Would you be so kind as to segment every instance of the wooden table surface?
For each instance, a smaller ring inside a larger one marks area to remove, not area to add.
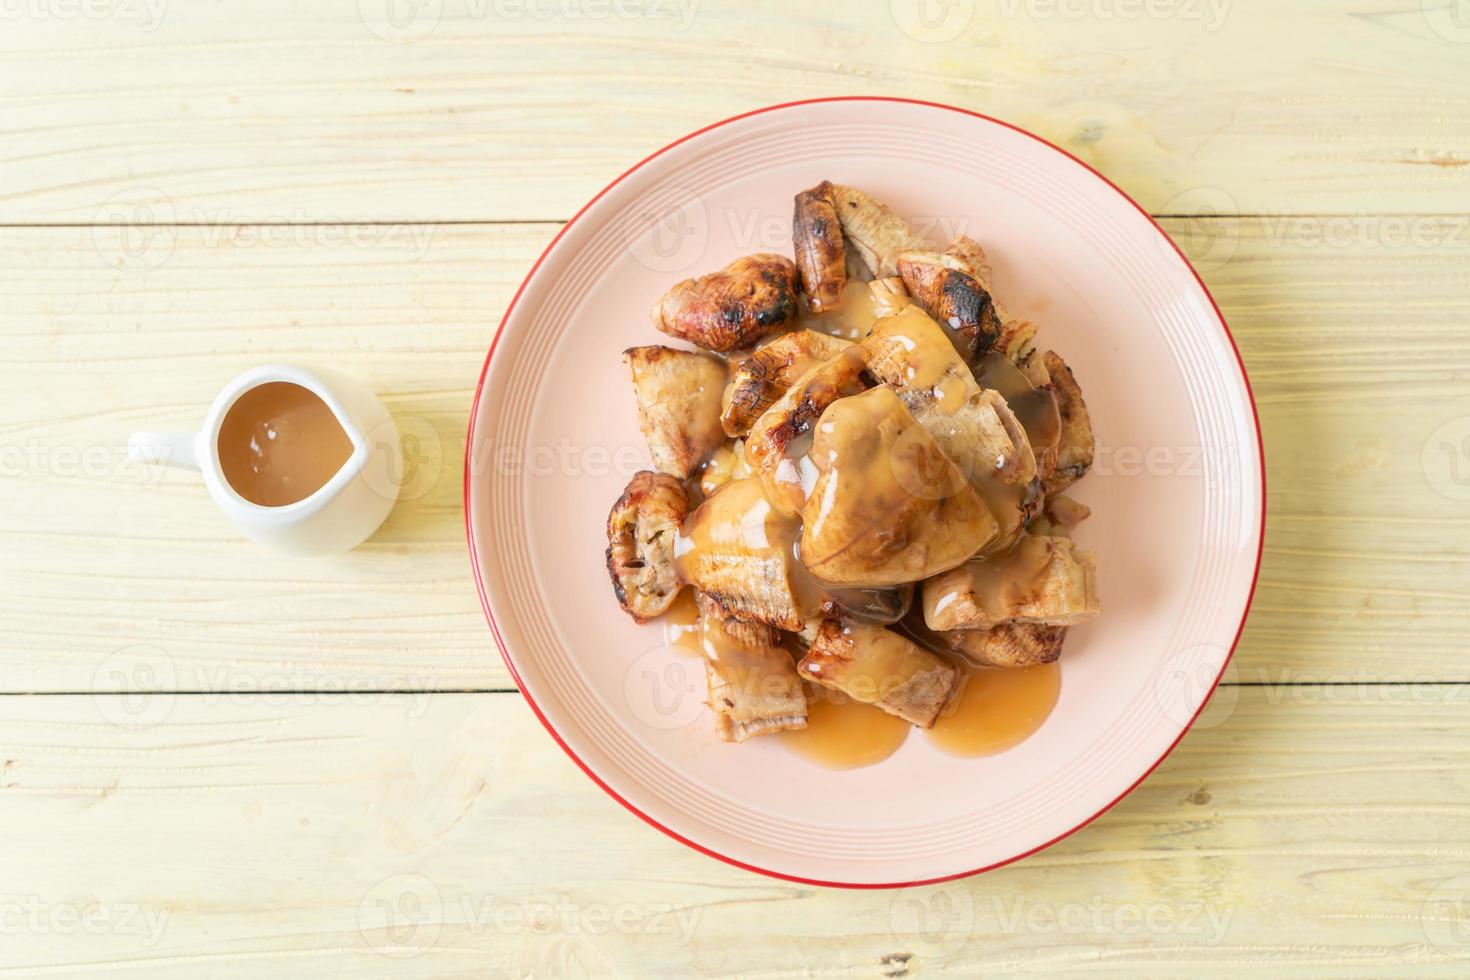
[[[1137,975],[1470,975],[1470,292],[1470,17],[1462,0],[885,0],[837,5],[770,0],[382,0],[318,4],[279,0],[21,0],[0,7],[0,244],[0,639],[0,977],[963,976],[1071,970]],[[1157,215],[1197,262],[1237,337],[1259,398],[1271,488],[1260,591],[1231,671],[1202,722],[1141,788],[1084,831],[1023,862],[967,881],[894,893],[823,890],[754,876],[687,850],[621,810],[552,745],[510,683],[480,612],[463,539],[459,467],[472,388],[499,315],[536,254],[585,199],[642,155],[703,124],[764,104],[832,94],[889,94],[945,101],[1020,123],[1090,161]],[[123,445],[134,428],[190,428],[228,377],[272,358],[334,365],[373,384],[403,423],[412,468],[404,500],[370,543],[338,561],[282,561],[239,539],[190,475],[127,463]]]

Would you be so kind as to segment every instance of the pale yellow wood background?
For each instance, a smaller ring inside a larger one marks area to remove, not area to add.
[[[0,976],[892,976],[1081,970],[1129,975],[1464,975],[1470,971],[1470,622],[1470,22],[1448,0],[1292,3],[967,0],[854,4],[426,0],[397,28],[382,18],[387,3],[26,2],[4,8],[0,109],[0,706]],[[495,322],[533,258],[578,205],[631,162],[691,128],[769,102],[853,92],[946,100],[1024,124],[1093,162],[1156,213],[1196,259],[1237,336],[1257,391],[1268,450],[1270,521],[1260,591],[1227,688],[1166,764],[1108,816],[1052,850],[976,880],[901,893],[826,892],[749,875],[684,849],[620,810],[560,755],[510,688],[469,582],[458,480],[469,395]],[[366,547],[334,563],[283,562],[236,540],[192,479],[123,462],[129,430],[192,425],[223,380],[272,357],[333,363],[375,385],[412,435],[410,496]]]

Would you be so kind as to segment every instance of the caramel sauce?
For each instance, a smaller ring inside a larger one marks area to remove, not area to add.
[[[1050,715],[1060,694],[1060,664],[1056,662],[1024,668],[995,668],[975,666],[949,644],[949,635],[928,629],[921,609],[915,607],[894,630],[961,669],[961,686],[942,711],[929,736],[939,748],[956,755],[976,756],[996,753],[1024,741]]]
[[[856,341],[868,333],[878,316],[873,295],[867,281],[849,279],[843,289],[839,305],[833,310],[815,315],[803,307],[802,317],[796,326],[797,329],[805,328]]]
[[[769,674],[773,655],[784,661],[789,660],[789,653],[782,647],[748,644],[725,628],[720,615],[710,617],[701,617],[692,631],[697,639],[696,648],[724,681],[738,692],[751,696],[758,696],[763,693],[762,678]]]
[[[836,638],[826,635],[822,655],[805,657],[801,666],[811,680],[828,682],[831,687],[862,703],[876,703],[890,697],[920,669],[928,668],[932,663],[926,654],[916,652],[914,643],[893,630],[841,621]]]
[[[667,612],[658,618],[663,630],[665,645],[696,656],[702,655],[700,618],[695,589],[683,589]]]
[[[687,572],[693,556],[700,552],[739,552],[780,557],[793,554],[791,544],[800,528],[799,518],[785,514],[772,506],[759,479],[747,478],[731,481],[719,487],[686,519],[675,545],[675,563],[685,581],[690,581]]]
[[[877,316],[882,317],[894,315],[913,303],[900,276],[893,276],[874,280],[868,284],[872,296],[874,310]]]
[[[921,432],[908,441],[881,436],[891,425],[891,393],[843,398],[841,408],[789,442],[772,479],[746,478],[723,456],[708,466],[706,492],[727,495],[717,519],[700,507],[691,517],[675,549],[680,570],[701,547],[761,554],[764,568],[775,570],[803,618],[827,615],[873,625],[888,625],[962,670],[961,685],[928,735],[938,749],[957,756],[985,756],[1016,746],[1041,726],[1060,696],[1060,667],[1056,663],[1016,669],[975,668],[949,646],[943,635],[922,628],[922,610],[911,609],[913,586],[849,588],[821,580],[802,561],[803,534],[821,534],[831,525],[851,539],[864,519],[875,526],[896,521],[908,500],[952,497],[956,491],[927,495],[922,488],[949,474],[924,462],[922,448],[931,444]],[[997,353],[981,359],[972,375],[945,334],[916,306],[878,319],[866,283],[849,282],[840,310],[807,318],[803,326],[854,339],[882,329],[906,347],[905,384],[931,390],[939,414],[955,414],[984,389],[1000,392],[1036,448],[1054,445],[1061,427],[1052,393],[1036,389],[1013,363]],[[806,683],[808,727],[778,734],[789,750],[825,768],[850,769],[878,764],[898,750],[911,729],[909,723],[832,689]],[[1038,497],[1035,483],[1012,487],[986,473],[970,483],[1000,526],[1000,534],[965,568],[988,613],[1004,620],[1014,596],[1043,571],[1047,555],[1020,535]],[[665,641],[701,654],[733,677],[760,671],[750,652],[721,640],[719,630],[701,629],[691,589],[664,618]],[[900,675],[904,668],[879,652],[872,673]],[[800,507],[809,521],[772,504],[772,494]],[[861,288],[864,300],[848,303]]]
[[[950,754],[968,757],[991,755],[1019,744],[1041,727],[1059,699],[1061,672],[1058,662],[1022,668],[969,668],[961,679],[961,686],[927,735],[935,746]]]
[[[875,372],[914,391],[928,390],[933,408],[923,419],[940,444],[962,467],[994,518],[1000,530],[985,552],[1005,550],[1022,530],[1039,503],[1039,488],[1026,479],[1016,460],[977,458],[976,445],[966,439],[961,423],[946,428],[945,419],[981,399],[993,399],[990,390],[1000,395],[1016,421],[1000,420],[1015,440],[1022,434],[1013,431],[1017,422],[1036,455],[1055,447],[1060,437],[1060,418],[1052,391],[1034,387],[1024,372],[1001,353],[989,353],[978,361],[972,373],[951,339],[951,331],[913,305],[892,316],[880,319],[873,329],[869,345],[876,353]]]
[[[930,389],[934,412],[925,417],[925,426],[935,433],[938,443],[967,468],[964,473],[994,519],[998,533],[983,547],[986,552],[1006,549],[1021,530],[1037,501],[1038,487],[1006,480],[1000,472],[1010,461],[1003,457],[992,460],[978,458],[977,446],[965,438],[964,423],[956,422],[946,430],[944,416],[952,416],[983,397],[984,381],[978,382],[939,324],[917,307],[908,307],[897,315],[880,320],[873,329],[876,350],[902,348],[903,378],[899,379],[912,390]],[[1020,397],[1015,378],[1005,374],[998,365],[986,380],[1001,380]],[[1023,375],[1019,380],[1032,392]]]
[[[780,575],[784,581],[771,583],[770,594],[788,593],[803,620],[822,614],[845,615],[866,623],[883,624],[901,619],[911,607],[914,591],[910,584],[891,588],[843,587],[824,582],[810,572],[800,557],[800,518],[784,514],[769,503],[760,480],[746,477],[718,487],[690,516],[675,543],[675,563],[683,581],[692,583],[691,570],[705,554],[752,557],[751,568]],[[682,595],[664,618],[666,622],[685,599]],[[688,615],[692,623],[698,618],[691,599]]]
[[[771,482],[775,483],[772,496],[778,495],[789,503],[790,508],[798,512],[809,497],[819,474],[810,456],[815,436],[811,429],[793,438],[787,445],[770,477]]]
[[[355,446],[328,405],[311,390],[290,382],[269,382],[250,389],[238,398],[226,413],[217,439],[218,457],[226,480],[241,497],[261,507],[280,507],[303,501],[329,482],[351,458]]]
[[[867,625],[888,625],[903,619],[911,608],[916,586],[911,584],[892,588],[863,588],[820,586],[824,611],[848,620]]]
[[[811,455],[820,474],[805,508],[800,552],[808,567],[827,583],[893,586],[909,583],[954,566],[979,549],[993,535],[994,523],[959,470],[947,460],[927,431],[914,420],[890,388],[880,387],[835,402],[821,417]]]
[[[735,582],[771,615],[779,620],[795,617],[804,622],[820,612],[823,591],[800,562],[796,548],[801,526],[800,516],[786,514],[772,505],[759,478],[747,478],[732,481],[717,489],[687,517],[674,546],[674,564],[683,582],[716,594]]]
[[[808,719],[806,729],[783,731],[778,736],[787,748],[799,755],[826,768],[842,770],[866,767],[882,762],[898,750],[908,736],[911,725],[870,705],[859,703],[836,691],[807,683],[806,688]]]
[[[957,600],[963,591],[971,592],[989,620],[995,623],[1003,622],[1015,615],[1017,607],[1025,603],[1052,560],[1052,552],[1044,536],[1026,534],[1021,536],[1008,551],[1001,554],[977,557],[962,566],[968,575],[958,578],[963,585],[945,592],[925,596],[925,607],[937,614]]]
[[[1056,445],[1060,437],[1060,419],[1055,396],[1051,391],[1035,388],[1025,374],[1005,355],[993,351],[980,359],[973,372],[981,387],[996,390],[1001,394],[1024,429],[1033,447],[1037,452]]]
[[[1018,485],[1008,485],[997,479],[974,481],[975,489],[996,521],[999,533],[979,552],[982,557],[1003,553],[1013,547],[1019,535],[1025,531],[1029,516],[1034,513],[1042,493],[1038,480]]]
[[[793,514],[801,512],[818,476],[811,457],[814,435],[822,414],[816,406],[827,406],[865,389],[861,377],[865,367],[861,348],[852,346],[806,371],[768,412],[779,412],[780,421],[767,428],[764,418],[756,423],[745,445],[745,456],[750,469],[760,474],[772,503]],[[777,442],[776,429],[797,426],[793,434],[786,436],[779,455],[766,458],[767,451],[774,453]]]
[[[909,306],[894,315],[882,318],[873,326],[872,333],[902,346],[906,351],[903,382],[913,389],[931,389],[937,409],[943,414],[951,415],[960,410],[980,390],[971,373],[940,325],[917,306]]]
[[[750,476],[750,470],[743,454],[742,440],[736,440],[733,444],[719,446],[702,465],[699,471],[699,488],[703,497],[707,497],[720,487],[731,481]]]

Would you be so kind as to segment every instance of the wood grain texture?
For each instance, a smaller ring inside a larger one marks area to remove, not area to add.
[[[0,355],[13,381],[0,391],[0,480],[8,506],[0,514],[0,615],[8,633],[0,651],[0,689],[14,691],[165,689],[216,691],[231,684],[278,690],[341,688],[426,690],[509,687],[470,581],[463,535],[459,470],[472,389],[500,311],[555,226],[415,226],[389,227],[273,229],[287,238],[270,245],[259,227],[167,229],[167,254],[155,268],[115,268],[115,243],[86,229],[14,229],[0,232],[9,267]],[[1272,684],[1470,678],[1464,654],[1470,406],[1463,370],[1470,353],[1470,223],[1458,218],[1376,219],[1346,231],[1252,219],[1166,222],[1201,266],[1236,334],[1256,388],[1268,450],[1270,526],[1260,589],[1233,671],[1234,680]],[[127,464],[122,447],[134,428],[195,426],[217,388],[241,369],[273,358],[335,364],[381,390],[410,437],[406,499],[365,548],[332,562],[281,561],[235,536],[192,474]],[[110,657],[139,645],[151,672],[118,671]],[[1395,222],[1413,222],[1402,243]]]
[[[12,274],[4,289],[9,322],[0,346],[12,382],[1,396],[6,495],[0,577],[8,585],[3,598],[5,690],[92,690],[109,655],[143,643],[157,650],[157,672],[146,685],[210,691],[235,682],[288,691],[322,686],[469,689],[508,682],[478,604],[465,548],[460,474],[469,403],[491,336],[510,293],[554,227],[425,228],[430,258],[380,225],[354,244],[320,226],[273,244],[256,228],[168,230],[167,259],[149,270],[111,268],[88,229],[16,230],[4,236]],[[338,560],[283,560],[245,542],[213,506],[196,474],[127,462],[126,434],[140,428],[194,430],[223,383],[254,364],[292,360],[338,366],[379,391],[402,424],[409,463],[401,503],[369,544]]]
[[[1168,222],[1168,229],[1199,264],[1240,345],[1256,395],[1266,449],[1269,496],[1266,552],[1258,592],[1232,673],[1238,680],[1267,683],[1468,678],[1465,608],[1470,592],[1470,392],[1464,381],[1470,342],[1470,218],[1344,217]]]
[[[9,846],[0,909],[6,952],[0,976],[297,977],[652,977],[969,976],[1074,970],[1132,976],[1237,976],[1248,967],[1279,976],[1464,976],[1470,959],[1470,848],[1461,832],[1467,818],[1467,687],[1438,687],[1413,695],[1368,684],[1325,696],[1235,688],[1146,783],[1091,827],[1025,862],[962,882],[895,892],[829,891],[758,877],[692,852],[626,813],[557,752],[516,694],[345,699],[176,696],[126,705],[111,697],[8,698],[0,731],[0,834]]]
[[[1127,976],[1464,976],[1470,973],[1470,870],[1466,612],[1470,589],[1470,31],[1451,0],[1164,0],[883,0],[872,4],[715,0],[433,0],[337,4],[26,0],[1,8],[0,256],[0,862],[0,977],[966,976],[1081,971]],[[1164,765],[1100,821],[1050,850],[976,880],[892,893],[826,891],[752,876],[687,850],[620,809],[559,753],[515,693],[451,693],[509,688],[469,578],[458,477],[471,391],[500,312],[558,223],[626,166],[691,129],[765,104],[837,94],[899,94],[977,109],[1031,129],[1096,166],[1157,214],[1199,266],[1233,327],[1255,386],[1267,445],[1270,517],[1260,591],[1225,688]],[[282,561],[235,537],[191,475],[126,463],[125,436],[137,428],[191,428],[225,379],[270,359],[333,364],[376,387],[407,432],[406,498],[369,544],[336,562]]]
[[[725,116],[778,102],[838,94],[899,95],[953,103],[1028,127],[1101,168],[1152,211],[1173,213],[1470,212],[1470,29],[1456,21],[1453,0],[1305,0],[1289,4],[1218,0],[972,0],[838,4],[776,0],[436,0],[392,4],[400,20],[386,18],[391,0],[318,5],[262,0],[243,6],[145,0],[89,0],[88,5],[30,0],[7,7],[3,48],[8,83],[0,107],[0,222],[95,222],[143,207],[154,220],[193,222],[565,219],[612,176],[670,140]]]

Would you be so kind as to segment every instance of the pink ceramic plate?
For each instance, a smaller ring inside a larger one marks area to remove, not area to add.
[[[995,120],[943,106],[891,99],[834,99],[783,105],[724,121],[659,151],[617,179],[574,218],[537,262],[507,312],[491,349],[471,416],[465,469],[468,540],[484,605],[507,665],[551,734],[598,784],[644,819],[695,848],[740,866],[794,880],[846,886],[913,885],[996,867],[1057,841],[1107,809],[1157,765],[1199,712],[1230,657],[1253,590],[1262,541],[1264,483],[1258,427],[1243,367],[1220,314],[1197,276],[1150,218],[1099,174],[1035,137]],[[699,662],[666,646],[660,625],[636,626],[617,608],[603,564],[605,516],[633,471],[648,465],[621,351],[667,340],[650,326],[648,308],[674,282],[754,251],[789,253],[792,197],[823,178],[867,189],[942,243],[965,232],[988,249],[1001,302],[1040,324],[1040,340],[1072,364],[1088,402],[1098,439],[1097,463],[1072,494],[1094,510],[1076,538],[1098,554],[1104,616],[1072,631],[1063,656],[1060,702],[1040,731],[1010,751],[977,760],[948,756],[917,736],[881,765],[846,772],[817,768],[770,737],[732,746],[714,739]]]

